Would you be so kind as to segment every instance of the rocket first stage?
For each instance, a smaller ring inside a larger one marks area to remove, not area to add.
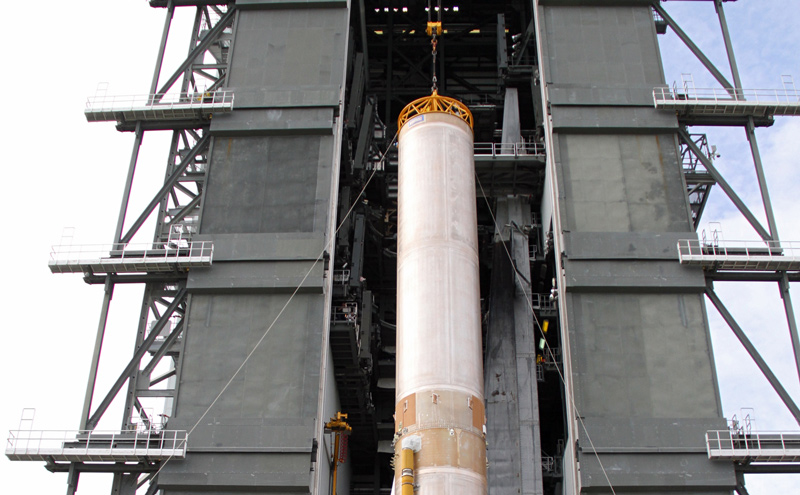
[[[483,495],[487,494],[485,422],[483,382],[477,220],[473,147],[472,115],[462,103],[435,93],[415,101],[405,108],[399,118],[399,170],[397,286],[397,371],[395,425],[395,494],[400,495]]]

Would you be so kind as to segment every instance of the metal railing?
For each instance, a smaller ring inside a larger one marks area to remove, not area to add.
[[[479,156],[489,156],[496,157],[500,156],[507,157],[511,156],[516,157],[523,157],[533,155],[545,155],[545,147],[543,143],[479,143],[474,143],[474,155]]]
[[[120,112],[154,108],[165,110],[172,108],[205,110],[210,107],[217,108],[232,108],[234,100],[234,92],[229,90],[220,90],[211,92],[201,92],[195,93],[128,95],[115,96],[101,95],[87,98],[85,113],[112,112]]]
[[[713,265],[725,269],[793,269],[800,266],[800,242],[784,241],[734,241],[685,239],[678,241],[677,245],[680,262],[684,264],[700,264]]]
[[[57,245],[52,247],[49,264],[52,272],[71,272],[83,265],[108,265],[123,266],[127,264],[156,268],[160,265],[166,264],[182,266],[205,266],[210,265],[212,261],[214,248],[213,241],[189,241],[185,239],[179,239],[160,243],[138,244]]]
[[[545,367],[549,369],[558,368],[562,361],[561,355],[561,351],[560,347],[547,347],[542,354],[543,360],[542,362]]]
[[[532,307],[534,310],[547,311],[557,311],[557,304],[555,300],[551,300],[549,293],[532,293],[531,296]]]
[[[339,285],[345,285],[349,283],[350,277],[350,273],[351,273],[349,269],[342,269],[338,270],[333,270],[333,283]]]
[[[146,458],[156,460],[160,457],[184,457],[187,449],[188,433],[184,430],[170,430],[153,429],[149,430],[115,431],[80,430],[10,430],[5,453],[10,460],[43,460],[98,461],[137,460]]]
[[[338,306],[334,306],[331,313],[331,319],[333,323],[345,323],[353,325],[357,324],[358,314],[358,304],[354,302],[347,302]]]
[[[711,430],[706,433],[706,445],[709,459],[742,460],[750,460],[758,462],[800,462],[800,432],[770,432],[744,433],[728,430]]]
[[[658,108],[659,103],[669,102],[714,104],[725,105],[735,104],[760,105],[800,105],[800,91],[792,88],[774,89],[734,89],[728,90],[721,88],[696,88],[689,86],[680,87],[675,83],[672,88],[664,86],[653,89],[653,100]]]
[[[686,239],[678,241],[678,249],[681,257],[696,256],[710,256],[722,258],[742,257],[742,256],[762,259],[766,256],[775,256],[783,258],[800,258],[800,242],[794,241],[726,241],[720,240],[702,241],[694,239]]]

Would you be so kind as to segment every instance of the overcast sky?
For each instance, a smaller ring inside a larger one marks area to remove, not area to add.
[[[112,239],[133,140],[131,133],[117,133],[112,123],[87,124],[82,113],[87,96],[94,94],[99,82],[111,83],[107,94],[142,94],[148,91],[165,12],[149,8],[144,0],[91,1],[78,5],[57,0],[37,1],[35,21],[7,22],[5,115],[1,137],[6,157],[0,207],[5,234],[0,253],[9,263],[2,306],[5,322],[4,358],[0,364],[5,381],[5,396],[0,407],[0,429],[17,429],[22,408],[36,408],[35,429],[75,429],[78,425],[103,290],[83,283],[79,275],[51,275],[46,265],[51,245],[58,243],[64,227],[76,227],[74,244],[108,243]],[[800,89],[800,2],[793,0],[746,0],[725,3],[744,88],[781,88],[781,74],[793,74]],[[795,399],[800,402],[800,388],[777,284],[718,284],[718,293]],[[800,429],[712,307],[709,313],[725,416],[753,406],[760,430],[796,430]],[[800,241],[800,205],[797,170],[800,153],[800,118],[777,118],[775,126],[757,131],[781,239]],[[131,354],[142,287],[117,287],[112,307],[98,388],[105,392]],[[691,129],[707,133],[721,155],[716,165],[758,217],[764,219],[744,130]],[[729,74],[713,3],[669,1],[662,4],[724,73]],[[47,473],[40,462],[12,462],[0,458],[0,478],[7,493],[64,493],[66,475]],[[133,212],[157,190],[164,173],[169,134],[147,133],[134,186]],[[671,33],[660,37],[667,82],[680,81],[682,73],[692,73],[697,88],[718,85]],[[757,238],[719,188],[714,189],[703,220],[720,222],[726,240]],[[800,475],[748,477],[750,494],[800,493]],[[190,10],[178,9],[181,13],[172,36],[167,67],[174,67],[186,51]],[[106,494],[110,478],[103,475],[82,476],[79,494]],[[112,420],[99,427],[118,428],[121,414],[118,408],[107,415]],[[800,315],[800,292],[794,284],[795,310]]]

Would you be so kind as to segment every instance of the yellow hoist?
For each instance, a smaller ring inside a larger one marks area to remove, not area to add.
[[[331,461],[333,470],[331,495],[336,495],[337,477],[337,472],[338,464],[342,463],[346,460],[347,446],[347,439],[352,430],[351,426],[346,422],[348,415],[344,413],[337,412],[335,416],[331,418],[329,422],[325,424],[325,430],[333,433],[335,437]]]

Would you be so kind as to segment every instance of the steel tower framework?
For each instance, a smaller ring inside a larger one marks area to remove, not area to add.
[[[788,286],[800,278],[800,252],[779,238],[754,129],[772,124],[774,116],[800,114],[800,95],[792,86],[770,93],[742,87],[721,0],[715,0],[733,83],[713,64],[656,0],[552,0],[444,3],[445,30],[434,59],[425,31],[428,1],[149,0],[167,15],[151,87],[143,98],[93,98],[85,110],[88,121],[115,121],[119,131],[135,133],[134,145],[113,244],[97,252],[57,249],[50,270],[83,273],[85,282],[104,285],[105,291],[79,431],[58,438],[13,431],[6,454],[13,459],[46,461],[48,470],[68,473],[68,494],[76,493],[81,473],[114,472],[113,493],[328,493],[335,468],[338,492],[389,494],[393,476],[397,163],[394,121],[406,103],[429,92],[432,63],[436,63],[440,92],[467,102],[473,112],[484,327],[484,356],[490,493],[557,494],[612,492],[745,493],[744,472],[795,472],[800,439],[792,435],[769,436],[728,429],[721,410],[704,303],[706,297],[720,313],[799,423],[800,410],[713,289],[715,281],[769,281],[779,284],[800,374],[800,342]],[[692,126],[742,126],[751,148],[768,225],[761,224],[714,165],[707,137],[690,133]],[[133,353],[109,390],[96,390],[97,370],[115,285],[145,284]],[[700,239],[694,233],[714,185],[725,192],[763,241],[754,246]],[[712,91],[666,86],[656,37],[671,28],[722,86]],[[128,204],[143,137],[152,130],[173,132],[165,179],[142,211],[131,211]],[[177,8],[194,9],[195,19],[186,60],[170,71],[161,66]],[[340,410],[354,429],[341,455],[324,424]],[[95,428],[115,400],[124,404],[120,430],[102,433]],[[143,231],[148,219],[156,219],[152,240]]]

